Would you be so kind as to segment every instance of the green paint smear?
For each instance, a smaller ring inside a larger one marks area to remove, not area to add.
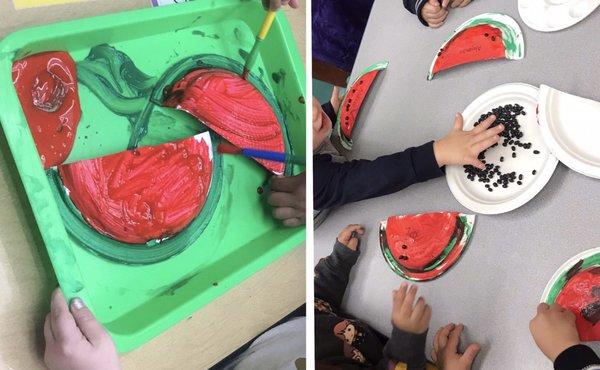
[[[441,49],[444,49],[448,43],[459,35],[464,30],[480,25],[489,25],[499,29],[502,31],[502,38],[507,59],[520,59],[524,57],[524,44],[520,29],[514,27],[519,25],[510,17],[506,15],[498,13],[485,13],[471,19],[464,23],[456,29],[451,37],[442,45]],[[432,71],[437,59],[436,55],[432,64],[427,77],[428,81],[432,79],[434,75]],[[506,22],[502,21],[503,18]]]
[[[549,292],[548,297],[546,297],[545,302],[549,304],[553,304],[559,294],[567,283],[568,282],[567,275],[570,269],[576,265],[580,260],[575,261],[563,271],[559,277],[554,283],[551,288]],[[583,263],[579,270],[582,271],[592,267],[600,266],[600,253],[598,253],[583,259]]]

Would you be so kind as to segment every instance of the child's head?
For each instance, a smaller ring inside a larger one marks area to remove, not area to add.
[[[320,147],[323,142],[328,138],[331,133],[332,127],[332,122],[331,120],[321,107],[320,103],[313,97],[313,151]]]

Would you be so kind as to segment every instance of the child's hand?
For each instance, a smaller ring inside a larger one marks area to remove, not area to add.
[[[420,334],[425,333],[428,329],[432,313],[430,306],[426,304],[425,300],[421,297],[418,298],[416,304],[414,304],[415,298],[417,291],[417,286],[413,285],[410,286],[406,283],[402,283],[399,289],[393,291],[392,323],[397,328],[403,331],[415,334]]]
[[[463,354],[458,353],[458,349],[460,342],[460,336],[464,327],[461,323],[456,327],[453,323],[439,329],[434,339],[432,354],[432,360],[436,363],[439,370],[470,370],[474,360],[480,349],[479,344],[470,344]]]
[[[313,97],[313,150],[316,151],[321,145],[330,135],[332,130],[333,124],[331,120],[322,108],[317,99]]]
[[[280,177],[273,177],[270,184],[269,194],[266,202],[273,207],[273,217],[282,221],[283,225],[290,227],[296,227],[305,224],[306,204],[305,206],[306,196],[306,174],[304,172],[296,176]]]
[[[339,110],[339,108],[343,99],[343,95],[340,95],[340,89],[338,86],[334,86],[331,97],[330,102],[331,103],[335,113],[337,114]]]
[[[421,15],[431,28],[437,28],[442,26],[448,14],[448,10],[447,8],[450,0],[443,0],[442,4],[437,0],[428,0],[421,10]]]
[[[500,140],[499,134],[504,130],[504,126],[500,125],[490,128],[496,118],[492,115],[470,131],[463,131],[463,118],[461,114],[457,113],[452,131],[445,137],[439,140],[434,143],[434,154],[438,164],[441,167],[447,165],[471,165],[480,169],[485,169],[485,165],[478,159],[480,153],[495,144]]]
[[[337,241],[351,250],[356,251],[358,247],[359,241],[360,236],[364,235],[364,227],[356,224],[352,224],[345,227],[340,233],[337,238]]]
[[[468,5],[471,1],[472,0],[452,0],[450,6],[451,8],[464,7]]]
[[[575,322],[575,315],[570,311],[563,308],[557,304],[550,306],[545,303],[539,303],[536,316],[531,320],[529,325],[531,333],[536,343],[540,349],[552,362],[565,350],[574,345],[580,344],[580,341]]]
[[[70,310],[60,289],[56,289],[53,293],[51,303],[51,311],[46,317],[44,325],[44,335],[46,344],[44,360],[49,369],[54,370],[117,370],[121,368],[114,344],[109,335],[81,300],[76,299],[72,301]]]
[[[273,10],[277,10],[284,6],[289,5],[290,7],[295,9],[299,7],[299,0],[263,0],[262,2],[265,9]]]

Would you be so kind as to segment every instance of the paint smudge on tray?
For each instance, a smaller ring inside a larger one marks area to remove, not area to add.
[[[585,269],[581,269],[583,262],[582,260],[578,267],[569,271],[566,276],[568,280],[556,298],[556,303],[574,313],[576,317],[576,323],[581,341],[595,341],[600,340],[600,326],[595,326],[600,319],[600,299],[597,294],[600,284],[600,266],[592,266]]]
[[[13,63],[12,74],[13,83],[15,88],[44,168],[46,169],[64,162],[70,154],[75,139],[75,135],[81,116],[81,111],[78,94],[75,63],[67,52],[47,52],[30,56]]]
[[[181,141],[127,151],[104,157],[77,162],[59,167],[59,174],[70,198],[85,220],[97,231],[121,242],[135,244],[142,244],[152,240],[159,240],[173,236],[185,228],[202,210],[211,185],[212,167],[212,156],[211,145],[202,138],[192,137]]]
[[[206,68],[190,72],[173,86],[164,103],[165,106],[176,108],[187,112],[195,117],[219,135],[238,147],[260,149],[279,152],[286,152],[282,129],[273,110],[267,101],[253,85],[238,75],[226,70]],[[256,161],[275,174],[284,174],[286,164],[263,160]]]

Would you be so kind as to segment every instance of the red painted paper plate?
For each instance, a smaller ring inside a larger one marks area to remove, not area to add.
[[[456,212],[436,212],[414,215],[392,216],[380,223],[380,246],[385,259],[394,272],[408,280],[419,281],[425,281],[437,278],[450,268],[460,257],[471,237],[476,216],[463,214]]]

